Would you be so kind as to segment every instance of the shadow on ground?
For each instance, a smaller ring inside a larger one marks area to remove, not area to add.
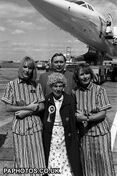
[[[1,148],[3,144],[4,144],[7,137],[8,133],[4,134],[0,134],[0,148]]]

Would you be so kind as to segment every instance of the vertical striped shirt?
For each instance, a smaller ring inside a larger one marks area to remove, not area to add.
[[[98,112],[109,109],[111,106],[107,96],[106,90],[102,87],[93,83],[89,83],[91,84],[87,87],[87,89],[80,88],[74,91],[73,93],[74,93],[76,98],[77,108],[78,110],[82,110],[84,112],[91,113],[91,111],[96,110]],[[107,133],[110,129],[109,124],[107,120],[107,118],[105,118],[105,119],[99,122],[88,122],[88,126],[86,128],[88,128],[86,135],[92,136],[103,135]],[[85,126],[84,129],[85,130]]]
[[[19,106],[25,106],[30,104],[31,102],[36,101],[39,103],[44,101],[44,97],[42,89],[40,84],[37,84],[36,87],[32,84],[28,84],[24,82],[17,78],[17,79],[14,80],[9,82],[6,87],[5,92],[2,98],[2,101],[9,104]],[[13,123],[13,132],[17,134],[25,135],[28,134],[33,134],[33,133],[42,129],[42,123],[40,117],[36,115],[30,115],[32,116],[28,116],[21,120],[19,119],[14,118]]]

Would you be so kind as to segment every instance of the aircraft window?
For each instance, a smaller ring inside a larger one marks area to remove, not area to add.
[[[76,1],[78,2],[74,2],[79,5],[81,5],[85,3],[82,1]]]
[[[86,3],[82,1],[75,1],[77,2],[73,2],[75,3],[82,6],[86,8],[88,8]]]
[[[84,4],[82,6],[87,8],[87,6],[88,5]]]
[[[79,0],[78,1],[70,0],[69,1],[77,4],[89,9],[93,11],[94,11],[94,10],[92,6],[88,4],[83,1],[79,1]]]
[[[77,3],[75,4],[82,5],[86,3],[83,1],[78,1],[80,0],[76,1],[72,0],[67,0],[70,2]]]
[[[92,7],[89,5],[88,4],[88,8],[93,11],[94,11]]]

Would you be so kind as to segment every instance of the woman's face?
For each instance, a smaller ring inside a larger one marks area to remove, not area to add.
[[[27,62],[25,62],[23,66],[23,76],[26,80],[27,79],[31,78],[33,70],[29,63]]]
[[[79,79],[81,84],[85,87],[87,87],[89,84],[91,80],[91,74],[87,72],[83,69],[81,68],[79,71]]]
[[[53,93],[56,98],[60,98],[63,92],[64,88],[64,87],[63,83],[58,82],[58,83],[53,84],[51,87]]]

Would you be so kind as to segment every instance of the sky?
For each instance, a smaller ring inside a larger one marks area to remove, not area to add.
[[[27,56],[31,56],[34,60],[46,60],[50,59],[55,52],[59,52],[66,53],[67,48],[70,48],[72,56],[73,55],[80,55],[86,53],[88,49],[86,45],[54,25],[45,18],[38,12],[37,12],[27,0],[0,0],[0,61],[7,60],[20,61],[23,57]],[[97,10],[104,13],[113,9],[113,13],[117,18],[117,1],[115,0],[111,0],[111,2],[107,0],[86,0],[98,9]],[[105,11],[103,8],[101,7],[105,7]]]

